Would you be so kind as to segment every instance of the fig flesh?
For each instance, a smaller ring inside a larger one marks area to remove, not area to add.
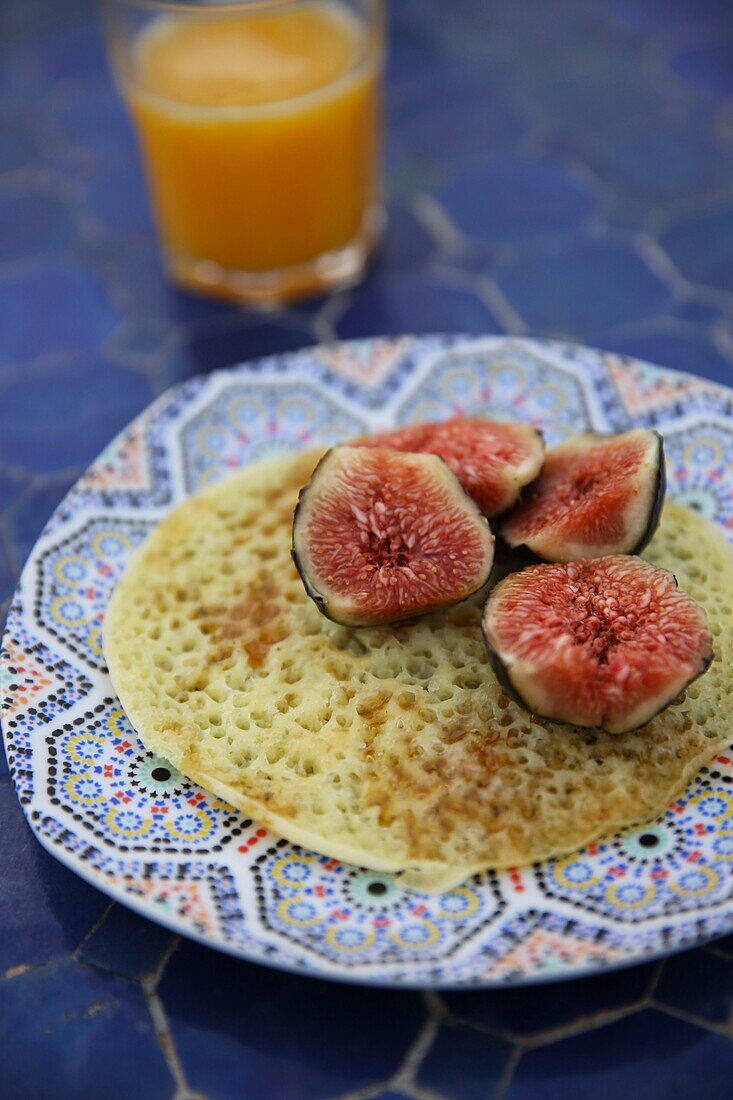
[[[659,433],[646,429],[635,429],[619,435],[585,433],[573,436],[548,453],[541,474],[528,491],[526,498],[503,522],[501,533],[511,547],[525,546],[543,560],[564,562],[613,554],[636,554],[648,543],[657,527],[666,485],[663,446]]]
[[[308,485],[301,491],[293,524],[293,558],[309,595],[328,618],[349,626],[368,626],[406,620],[462,601],[485,585],[493,563],[494,537],[486,519],[439,456],[343,446],[330,449],[317,466]]]
[[[355,446],[384,447],[405,452],[438,454],[444,460],[487,517],[492,518],[506,511],[515,504],[522,489],[539,475],[544,458],[544,447],[541,434],[529,425],[519,422],[503,422],[459,416],[439,423],[420,423],[356,440]]]
[[[641,727],[668,705],[713,661],[712,642],[704,610],[677,586],[675,575],[633,556],[618,555],[563,564],[536,564],[508,577],[491,590],[482,619],[484,635],[497,676],[520,703],[536,715],[582,727],[599,728],[615,735]]]

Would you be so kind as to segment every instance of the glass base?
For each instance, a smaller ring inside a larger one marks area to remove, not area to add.
[[[342,249],[322,254],[314,259],[292,267],[263,272],[250,272],[226,268],[213,261],[193,258],[164,248],[163,259],[171,281],[190,291],[207,296],[264,308],[277,306],[290,301],[350,287],[360,280],[385,228],[387,215],[380,204],[368,210],[359,236]]]

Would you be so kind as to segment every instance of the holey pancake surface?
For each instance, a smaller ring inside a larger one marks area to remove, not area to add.
[[[666,504],[659,530],[643,557],[677,574],[680,585],[707,609],[716,655],[712,667],[684,696],[640,731],[616,736],[578,730],[531,716],[503,693],[489,665],[479,625],[485,592],[453,608],[401,626],[351,630],[326,620],[307,596],[290,557],[292,513],[299,493],[321,453],[311,452],[247,468],[186,501],[163,520],[133,558],[114,592],[105,620],[104,647],[111,676],[125,710],[147,748],[279,835],[322,853],[382,871],[405,871],[403,883],[430,890],[448,888],[484,867],[505,868],[565,854],[602,835],[655,817],[714,753],[733,740],[733,566],[731,550],[713,526],[673,501]]]

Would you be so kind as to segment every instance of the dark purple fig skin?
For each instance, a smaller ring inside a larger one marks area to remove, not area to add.
[[[307,594],[313,601],[324,616],[334,622],[328,614],[325,602],[319,593],[312,587],[306,571],[301,564],[300,558],[295,548],[295,533],[304,497],[321,467],[329,456],[332,449],[330,448],[322,456],[314,468],[308,481],[299,491],[298,498],[293,515],[293,520],[290,555],[303,584]]]

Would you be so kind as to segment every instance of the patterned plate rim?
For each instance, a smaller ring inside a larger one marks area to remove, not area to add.
[[[162,394],[124,429],[98,457],[59,504],[29,556],[11,605],[2,650],[4,664],[9,666],[11,634],[15,625],[27,630],[27,612],[23,611],[23,596],[50,533],[74,520],[80,485],[86,488],[109,456],[127,445],[137,431],[149,448],[148,428],[176,404],[179,412],[171,414],[171,423],[182,431],[187,423],[180,414],[205,396],[214,396],[232,380],[269,379],[273,371],[299,380],[309,357],[324,356],[327,365],[320,363],[314,390],[337,382],[341,412],[358,412],[367,425],[379,418],[382,404],[405,405],[409,396],[422,392],[419,386],[407,387],[414,363],[426,358],[434,365],[441,355],[522,354],[541,362],[544,356],[584,367],[578,383],[589,403],[588,423],[609,425],[608,412],[625,401],[619,392],[602,393],[604,385],[611,388],[605,374],[612,360],[620,371],[640,371],[669,388],[675,399],[669,407],[673,423],[687,424],[692,405],[700,423],[728,423],[733,409],[733,390],[700,378],[576,344],[516,337],[437,335],[375,338],[322,345],[255,360],[187,380]],[[357,984],[409,988],[491,988],[547,982],[603,973],[662,958],[728,934],[733,928],[733,900],[730,896],[689,912],[689,935],[682,926],[687,911],[670,913],[667,919],[679,933],[675,942],[662,943],[663,917],[658,915],[643,920],[657,930],[658,949],[650,945],[615,957],[591,956],[556,969],[509,972],[502,977],[485,968],[477,974],[469,967],[461,977],[441,976],[438,967],[430,974],[413,964],[419,976],[410,976],[411,960],[403,962],[406,972],[367,973],[325,963],[323,955],[279,957],[275,948],[270,956],[266,935],[256,949],[196,929],[181,916],[155,908],[151,900],[128,893],[120,884],[39,829],[28,798],[23,798],[21,769],[11,764],[11,775],[30,828],[45,849],[82,878],[118,902],[177,933],[231,955],[288,972]],[[374,355],[375,350],[391,354],[398,348],[411,361],[402,380],[392,384],[387,370],[387,386],[370,387],[362,378],[342,379],[332,361],[340,356]],[[149,523],[167,509],[158,502],[141,502],[140,514]],[[37,761],[29,772],[45,783],[48,778],[48,760]],[[167,451],[162,461],[170,481],[187,476],[172,469],[173,458]],[[89,690],[102,694],[93,672],[82,662]],[[12,733],[3,709],[2,729],[7,751],[11,749]],[[98,494],[97,516],[103,519],[108,505],[103,491]],[[170,434],[179,447],[182,467],[188,460],[177,432]],[[597,927],[616,927],[610,919],[591,917]],[[592,362],[599,368],[595,377],[580,378]],[[705,918],[714,911],[718,921],[714,928],[705,926]],[[80,710],[79,699],[69,704],[68,718]],[[49,722],[36,725],[35,737],[50,728]],[[561,905],[556,913],[564,913],[569,928],[576,924]],[[61,663],[69,660],[69,647],[63,641]],[[13,702],[12,688],[2,703],[4,708]],[[171,850],[177,859],[181,857],[180,846]],[[527,939],[542,925],[538,923],[530,929]],[[135,512],[132,506],[121,514],[128,517]],[[552,916],[551,905],[539,917]],[[627,423],[632,417],[631,410],[624,408]],[[226,865],[227,854],[222,852],[220,859]],[[537,912],[519,908],[525,915]],[[634,422],[645,419],[635,414]]]

